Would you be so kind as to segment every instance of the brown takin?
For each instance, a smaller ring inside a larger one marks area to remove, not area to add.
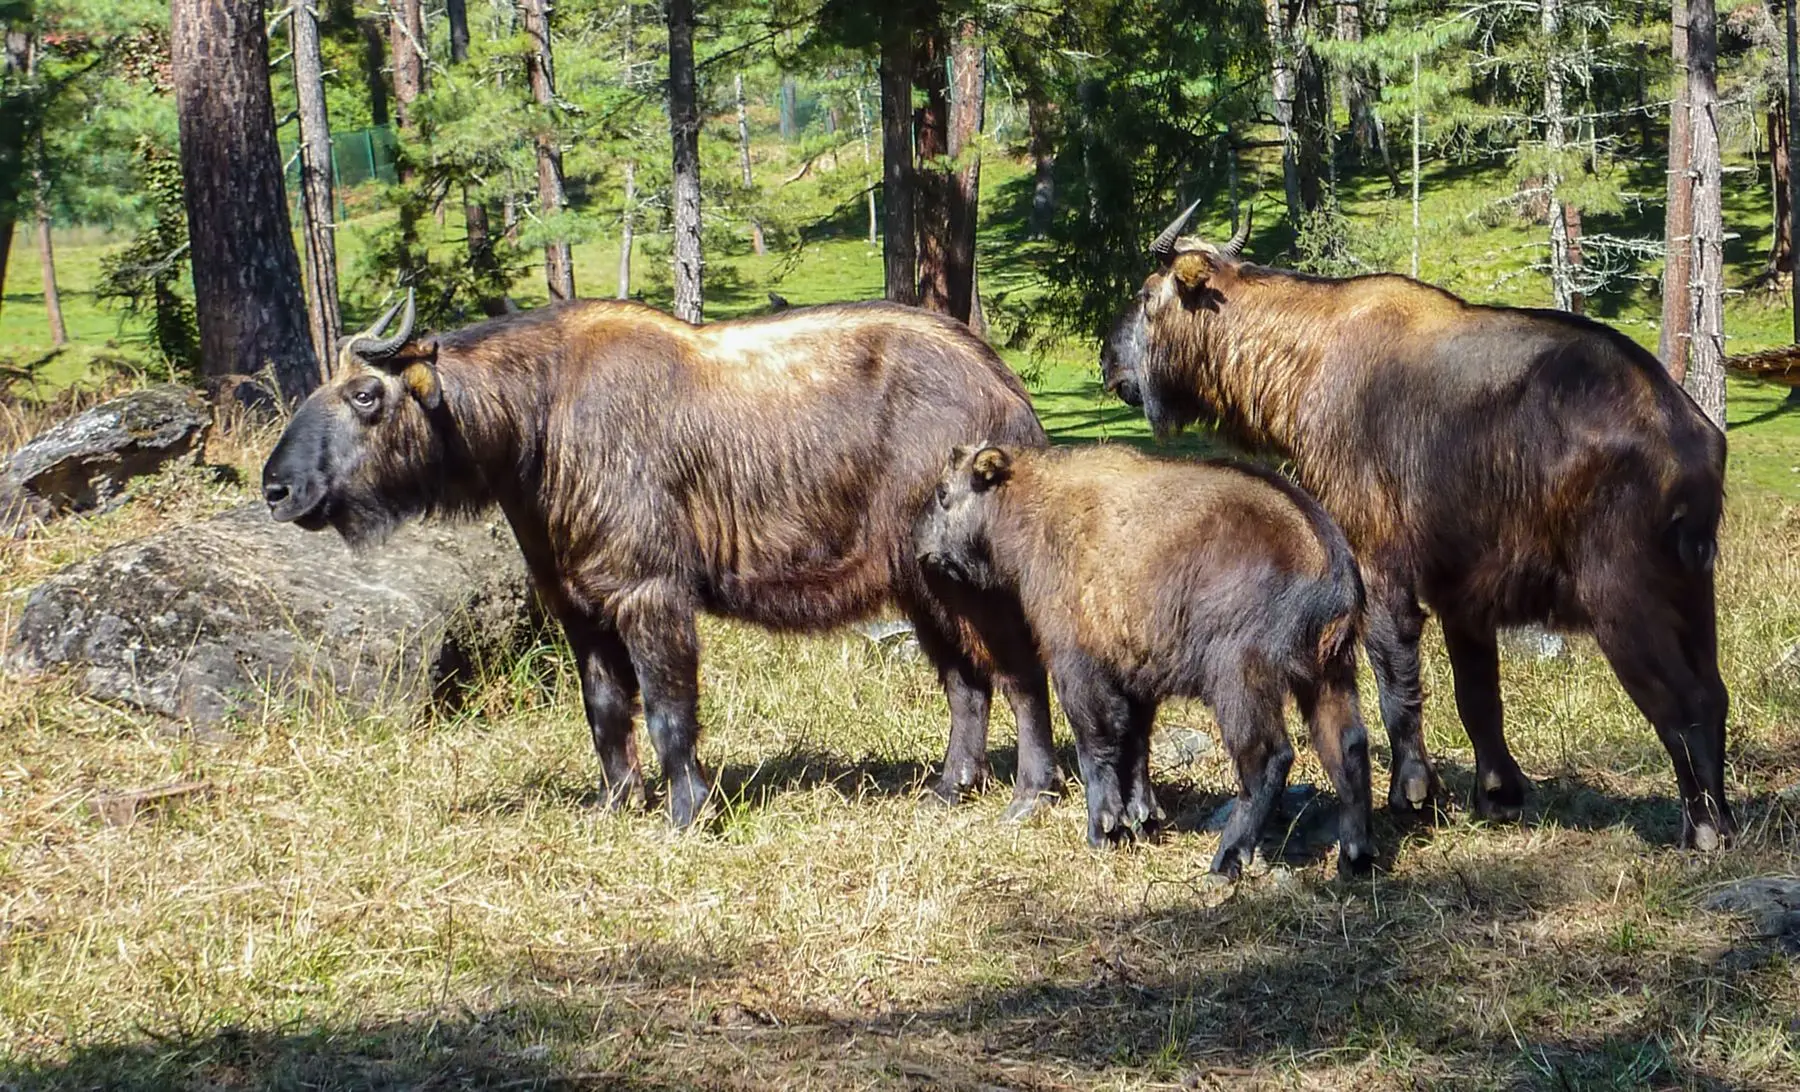
[[[985,445],[958,448],[913,532],[920,561],[1003,610],[1023,610],[1075,732],[1093,845],[1117,841],[1161,818],[1148,777],[1148,741],[1159,703],[1170,697],[1200,697],[1213,709],[1239,777],[1240,799],[1213,862],[1213,871],[1235,876],[1249,860],[1295,756],[1284,725],[1284,700],[1292,693],[1341,801],[1339,873],[1364,873],[1372,863],[1368,745],[1357,698],[1355,648],[1363,595],[1354,557],[1344,536],[1316,501],[1274,473],[1240,464],[1157,461],[1120,447],[1048,450]]]
[[[610,804],[624,804],[643,788],[631,726],[638,697],[664,772],[673,822],[692,823],[710,789],[694,753],[698,730],[696,613],[705,611],[786,631],[824,631],[894,604],[914,623],[921,647],[939,671],[951,710],[951,742],[938,793],[950,800],[984,781],[991,681],[1001,682],[1018,721],[1020,746],[1013,814],[1023,814],[1057,789],[1044,673],[1016,618],[967,615],[950,606],[916,563],[908,533],[951,444],[994,433],[1024,446],[1046,442],[1023,387],[1003,362],[962,324],[887,303],[793,309],[771,317],[697,327],[636,303],[580,302],[501,317],[443,336],[412,338],[411,306],[397,333],[382,337],[393,311],[369,333],[344,340],[335,374],[296,413],[264,469],[264,494],[275,518],[312,530],[334,527],[353,546],[372,546],[408,517],[500,509],[509,521],[540,593],[563,625],[578,662],[587,716]]]
[[[1326,280],[1239,261],[1242,236],[1221,247],[1178,238],[1190,207],[1152,245],[1159,263],[1105,342],[1100,362],[1105,385],[1145,412],[1158,433],[1209,420],[1238,443],[1284,456],[1345,531],[1360,560],[1369,599],[1368,645],[1393,752],[1390,806],[1424,808],[1439,792],[1420,731],[1419,643],[1427,606],[1438,615],[1453,670],[1457,708],[1475,750],[1475,811],[1483,817],[1516,818],[1529,786],[1503,737],[1496,636],[1498,628],[1533,623],[1592,633],[1630,697],[1654,726],[1674,764],[1683,805],[1682,844],[1713,848],[1735,831],[1724,788],[1726,693],[1717,666],[1713,565],[1722,503],[1726,439],[1649,353],[1605,325],[1562,312],[1471,305],[1443,290],[1392,274]]]

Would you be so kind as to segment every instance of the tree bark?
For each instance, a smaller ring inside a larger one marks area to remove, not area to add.
[[[427,71],[425,64],[425,35],[421,0],[389,0],[389,38],[394,98],[394,115],[396,126],[401,133],[410,136],[416,125],[413,104],[426,89]]]
[[[1550,245],[1550,275],[1554,308],[1566,311],[1575,311],[1573,276],[1569,248],[1568,227],[1560,194],[1562,164],[1561,159],[1565,144],[1563,93],[1563,75],[1555,46],[1556,37],[1560,32],[1560,0],[1539,0],[1540,28],[1546,44],[1544,96],[1545,142],[1548,163],[1543,183],[1546,195]]]
[[[51,232],[52,221],[49,209],[49,181],[45,166],[45,146],[41,128],[33,139],[31,179],[42,287],[52,345],[59,348],[65,345],[68,339],[60,302]],[[34,35],[27,40],[26,75],[34,81],[39,44]]]
[[[621,242],[617,268],[618,279],[617,298],[622,300],[630,298],[632,252],[634,241],[636,188],[635,181],[635,160],[627,160],[624,166],[622,214],[621,219]]]
[[[1794,342],[1800,343],[1800,262],[1794,259],[1800,251],[1793,242],[1800,239],[1800,172],[1794,169],[1796,158],[1800,158],[1800,32],[1797,28],[1796,0],[1785,0],[1786,39],[1786,125],[1785,154],[1789,166],[1788,185],[1790,295],[1792,303],[1792,329]],[[1795,387],[1788,400],[1800,399],[1800,387]]]
[[[1772,175],[1774,232],[1770,252],[1765,265],[1764,277],[1772,288],[1782,273],[1788,272],[1792,269],[1791,189],[1787,108],[1784,92],[1767,113],[1766,120]]]
[[[465,243],[471,267],[477,273],[482,295],[478,303],[484,314],[493,317],[506,313],[505,294],[494,294],[502,277],[494,247],[488,208],[466,183],[462,186],[463,209],[465,224]],[[446,11],[450,39],[452,64],[459,66],[467,62],[470,38],[467,16],[466,0],[447,0]]]
[[[873,164],[871,148],[870,128],[863,85],[859,78],[856,90],[859,128],[865,172],[866,176],[870,172]],[[866,192],[868,220],[867,231],[867,242],[872,247],[878,242],[878,214],[875,187],[872,181]]]
[[[26,111],[12,108],[12,103],[0,102],[6,109],[0,111],[0,305],[3,305],[7,267],[15,232],[15,209],[24,180],[23,173],[15,168],[21,163],[33,138]],[[30,63],[30,38],[26,31],[6,26],[0,36],[0,79],[10,76],[23,77]]]
[[[748,200],[754,188],[750,148],[750,139],[746,100],[742,73],[738,73],[735,78],[735,95],[736,99],[742,183]],[[753,253],[760,256],[767,252],[761,222],[753,215],[749,218]]]
[[[1412,107],[1411,144],[1412,157],[1411,172],[1411,210],[1412,222],[1410,275],[1417,280],[1420,274],[1421,213],[1421,108],[1419,99],[1420,55],[1415,51],[1412,57],[1413,78],[1411,90]]]
[[[319,384],[320,371],[308,334],[299,260],[293,245],[274,123],[264,19],[261,0],[172,0],[171,43],[186,211],[203,373],[215,377],[271,369],[284,397],[297,400]]]
[[[528,76],[534,99],[544,110],[534,142],[536,149],[539,216],[554,219],[567,209],[560,148],[552,117],[556,109],[549,0],[523,0],[524,30],[534,45],[528,56]],[[575,291],[571,246],[565,239],[555,239],[545,244],[545,274],[548,291],[552,301],[574,299]]]
[[[918,303],[915,203],[915,174],[913,160],[913,119],[911,101],[913,81],[913,47],[910,22],[900,10],[888,8],[886,14],[879,69],[883,139],[883,236],[885,296],[888,300],[911,305]]]
[[[921,25],[915,38],[914,83],[925,95],[915,119],[916,159],[915,207],[920,307],[946,314],[953,314],[949,249],[955,184],[949,162],[949,102],[946,69],[947,35],[935,3],[921,4]]]
[[[695,324],[703,318],[703,260],[701,230],[701,195],[698,145],[699,119],[693,50],[694,12],[692,0],[665,0],[669,35],[669,110],[673,148],[674,306],[675,315]]]
[[[1688,67],[1688,10],[1686,0],[1672,0],[1672,54],[1674,65],[1675,91],[1671,108],[1668,157],[1662,321],[1659,339],[1659,356],[1678,383],[1685,379],[1689,355],[1691,298],[1692,184],[1689,167],[1692,150],[1690,133]]]
[[[327,110],[317,12],[304,0],[293,0],[289,22],[293,52],[293,70],[299,110],[302,235],[305,241],[305,269],[308,294],[308,327],[315,355],[329,366],[341,328],[335,241],[331,140]]]
[[[954,83],[949,131],[949,155],[954,165],[951,191],[949,244],[946,253],[950,314],[982,334],[984,329],[979,312],[976,258],[981,161],[980,142],[985,106],[985,47],[973,20],[964,20],[958,29],[952,56]]]
[[[1042,240],[1048,231],[1054,211],[1055,181],[1054,109],[1041,87],[1028,88],[1027,112],[1029,131],[1029,151],[1033,159],[1034,173],[1031,210],[1028,221],[1030,238]]]
[[[1691,344],[1685,385],[1703,411],[1722,429],[1725,425],[1722,243],[1723,239],[1720,146],[1718,122],[1716,8],[1713,0],[1690,0],[1688,18],[1690,136],[1693,189]]]

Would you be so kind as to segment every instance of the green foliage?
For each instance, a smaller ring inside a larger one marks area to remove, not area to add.
[[[95,291],[98,299],[121,301],[128,315],[148,325],[145,337],[166,375],[190,380],[199,373],[199,346],[195,310],[183,287],[188,237],[178,157],[145,138],[138,140],[137,155],[140,184],[151,218],[126,247],[102,261],[102,278]]]

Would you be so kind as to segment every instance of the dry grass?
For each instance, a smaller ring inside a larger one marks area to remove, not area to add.
[[[1714,858],[1669,849],[1678,822],[1668,759],[1593,653],[1505,665],[1512,740],[1540,789],[1524,826],[1482,829],[1458,814],[1436,829],[1379,829],[1393,866],[1375,881],[1343,887],[1325,859],[1262,872],[1225,894],[1199,884],[1215,838],[1196,829],[1231,784],[1223,762],[1158,757],[1180,829],[1158,844],[1105,855],[1084,848],[1078,797],[1024,827],[1001,824],[1002,792],[950,812],[918,804],[913,793],[943,748],[944,711],[927,669],[850,636],[790,641],[723,624],[706,626],[704,751],[727,796],[711,831],[674,837],[658,816],[598,814],[590,805],[596,769],[580,719],[577,685],[557,648],[491,669],[462,713],[438,720],[348,719],[326,699],[277,704],[225,744],[202,743],[73,695],[62,682],[0,682],[0,1087],[206,1088],[863,1087],[1734,1087],[1800,1087],[1800,965],[1736,920],[1696,909],[1705,892],[1738,875],[1798,872],[1800,695],[1767,679],[1768,665],[1800,636],[1800,515],[1741,489],[1734,499],[1722,572],[1724,661],[1733,692],[1732,787],[1747,833],[1741,848]],[[18,592],[61,564],[169,521],[190,519],[244,499],[249,489],[193,468],[158,479],[118,512],[49,529],[0,557],[0,591]],[[95,793],[193,778],[216,792],[125,829],[101,826],[85,807]],[[1432,650],[1426,722],[1453,788],[1467,792],[1469,751],[1454,718],[1444,660]],[[253,477],[266,432],[227,428],[210,455]],[[1164,721],[1205,726],[1203,711],[1183,706]],[[1006,772],[1011,733],[999,730],[995,749]],[[1308,758],[1294,778],[1323,782]]]

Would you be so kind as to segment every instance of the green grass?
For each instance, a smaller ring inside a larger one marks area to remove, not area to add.
[[[291,694],[212,743],[79,697],[71,679],[0,680],[0,1088],[1343,1088],[1792,1088],[1800,1085],[1800,964],[1742,921],[1698,909],[1707,892],[1739,876],[1800,873],[1800,683],[1771,669],[1800,636],[1800,439],[1776,389],[1733,384],[1729,515],[1719,572],[1722,663],[1732,692],[1730,782],[1744,844],[1711,857],[1671,849],[1679,820],[1669,759],[1587,641],[1549,662],[1508,655],[1502,670],[1510,740],[1537,789],[1523,824],[1488,828],[1457,809],[1435,829],[1377,822],[1386,868],[1373,882],[1338,885],[1329,856],[1262,867],[1229,892],[1198,883],[1216,846],[1203,821],[1233,790],[1232,772],[1216,752],[1189,762],[1159,741],[1152,768],[1176,829],[1158,843],[1104,855],[1084,847],[1078,794],[1025,825],[1002,824],[1003,788],[952,811],[920,804],[916,792],[942,754],[946,715],[929,670],[850,635],[787,639],[712,621],[704,626],[702,757],[718,775],[722,805],[708,830],[674,836],[656,814],[601,815],[590,807],[597,772],[566,653],[552,646],[490,669],[457,714],[350,716],[332,694]],[[190,468],[160,476],[114,513],[55,525],[0,552],[0,633],[37,580],[109,545],[249,499],[252,491]],[[1096,391],[1092,347],[1070,345],[1037,359],[1012,353],[1057,439],[1144,440],[1142,421]],[[880,257],[856,239],[814,245],[776,287],[796,303],[875,294]],[[1441,651],[1428,633],[1424,725],[1452,793],[1467,797],[1472,767]],[[97,793],[203,778],[214,792],[126,829],[98,825],[86,808]],[[41,353],[32,311],[35,259],[16,247],[0,355]],[[79,293],[104,246],[70,242],[66,294],[83,343],[116,328]],[[272,435],[236,427],[216,433],[207,453],[253,482]],[[723,257],[740,284],[713,311],[758,309],[777,258]],[[1498,236],[1441,255],[1478,286],[1506,252]],[[600,242],[577,251],[578,284],[594,292],[613,258]],[[1213,729],[1201,706],[1174,703],[1160,727]],[[993,737],[997,773],[1011,775],[1012,735],[1001,713]],[[1292,779],[1322,784],[1319,766],[1303,754]],[[1006,268],[1001,234],[989,234],[991,268]],[[1750,328],[1750,300],[1734,300],[1731,322]]]

